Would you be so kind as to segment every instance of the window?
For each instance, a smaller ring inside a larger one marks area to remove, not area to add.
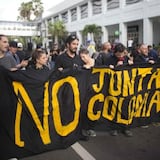
[[[137,3],[141,1],[144,1],[142,0],[126,0],[126,5]]]
[[[119,0],[107,0],[107,8],[108,10],[116,8],[119,8],[119,2],[120,4]]]
[[[85,4],[80,7],[81,15],[81,19],[88,17],[88,4]]]
[[[101,0],[92,0],[92,1],[93,15],[100,14],[102,11],[102,7]]]
[[[128,39],[132,39],[135,43],[138,43],[139,32],[138,34],[139,30],[139,29],[138,25],[134,26],[128,26],[127,29],[127,35]]]
[[[57,16],[55,16],[54,19],[55,22],[59,20],[59,17]]]
[[[67,23],[68,21],[68,12],[66,12],[62,14],[62,19],[64,23]]]
[[[48,19],[47,20],[48,23],[52,21],[52,19],[50,18]]]
[[[71,10],[71,21],[76,21],[77,19],[77,9],[75,8]]]

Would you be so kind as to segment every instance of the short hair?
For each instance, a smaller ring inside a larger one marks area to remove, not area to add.
[[[1,41],[2,37],[8,37],[6,35],[2,34],[0,34],[0,39]]]
[[[88,52],[87,48],[81,48],[79,51],[79,55],[82,54],[87,54],[85,55],[89,54],[89,50]]]
[[[10,41],[9,43],[9,47],[17,48],[17,42],[15,41]]]
[[[77,39],[79,42],[79,38],[74,34],[69,35],[66,39],[66,44],[69,43],[69,44],[73,41]]]
[[[115,45],[114,49],[114,53],[119,52],[124,52],[126,48],[122,43],[119,43]]]

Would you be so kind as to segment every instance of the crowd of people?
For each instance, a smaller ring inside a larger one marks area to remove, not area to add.
[[[151,45],[144,44],[140,44],[133,47],[129,46],[129,48],[125,47],[122,43],[117,43],[113,45],[109,42],[104,42],[102,45],[101,50],[97,52],[95,48],[94,49],[95,53],[91,53],[91,49],[88,49],[88,47],[83,47],[79,48],[79,38],[75,35],[69,35],[66,40],[64,50],[62,51],[57,43],[55,43],[48,53],[41,47],[37,47],[30,56],[26,54],[23,50],[23,44],[12,41],[8,42],[8,38],[4,35],[0,35],[0,65],[7,69],[11,71],[32,69],[36,71],[44,70],[48,71],[53,69],[62,72],[68,71],[67,70],[79,67],[89,69],[96,66],[106,66],[111,68],[115,68],[119,66],[136,64],[143,63],[150,63],[152,64],[160,62],[160,53],[154,49]],[[96,132],[94,130],[94,125],[90,128],[89,124],[87,129],[82,130],[82,135],[81,140],[88,140],[90,136],[96,136]],[[116,136],[118,135],[119,131],[117,124],[110,123],[112,130],[111,135]],[[132,132],[126,127],[120,129],[125,135],[129,137],[133,136]]]
[[[96,48],[94,46],[94,50],[91,51],[89,45],[85,47],[78,47],[80,46],[78,37],[75,35],[69,35],[66,40],[65,48],[62,51],[58,43],[54,43],[52,48],[48,52],[40,46],[33,50],[32,54],[29,54],[23,50],[23,44],[19,42],[13,41],[8,42],[8,38],[4,35],[0,35],[0,41],[1,45],[0,52],[0,65],[8,69],[12,70],[21,69],[25,69],[30,63],[28,62],[32,61],[32,57],[34,54],[34,52],[42,51],[46,53],[47,59],[46,65],[50,69],[60,70],[77,66],[85,67],[86,68],[90,68],[94,66],[107,66],[113,68],[117,66],[126,64],[149,63],[153,64],[160,62],[160,52],[154,49],[151,45],[143,44],[144,43],[134,46],[126,48],[122,43],[111,44],[110,42],[104,42],[101,46],[100,50],[96,52]]]

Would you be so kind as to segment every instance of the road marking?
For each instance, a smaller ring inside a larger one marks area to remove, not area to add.
[[[80,157],[84,160],[97,160],[83,147],[81,146],[83,145],[81,145],[77,142],[71,146]]]

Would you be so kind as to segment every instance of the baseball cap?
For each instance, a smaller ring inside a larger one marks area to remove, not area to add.
[[[18,48],[23,48],[23,44],[19,42],[18,45],[17,43]]]

